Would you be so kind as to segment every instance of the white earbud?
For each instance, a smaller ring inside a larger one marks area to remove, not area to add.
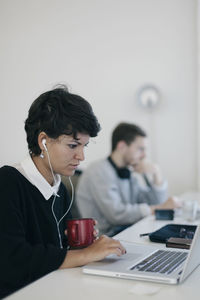
[[[46,145],[46,139],[43,139],[42,142],[43,145],[45,150],[48,151]]]

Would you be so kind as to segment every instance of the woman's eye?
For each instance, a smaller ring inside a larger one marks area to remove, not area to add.
[[[75,144],[68,144],[69,148],[72,149],[76,148],[78,146]]]

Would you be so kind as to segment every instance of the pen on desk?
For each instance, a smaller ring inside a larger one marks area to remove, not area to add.
[[[144,233],[140,234],[140,237],[147,236],[151,234],[151,232],[149,233]]]

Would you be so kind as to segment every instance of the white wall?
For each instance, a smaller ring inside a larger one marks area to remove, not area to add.
[[[1,138],[0,165],[11,164],[22,159],[27,151],[23,126],[30,104],[40,93],[49,89],[58,82],[67,83],[71,91],[81,95],[90,101],[102,125],[102,130],[95,143],[92,143],[87,151],[87,159],[83,167],[93,160],[108,154],[110,149],[110,135],[113,128],[120,121],[134,122],[146,129],[150,137],[150,148],[153,159],[161,165],[164,175],[168,178],[170,186],[170,193],[179,193],[197,188],[197,44],[196,15],[197,4],[195,0],[50,0],[17,0],[0,0],[0,7],[0,118]],[[138,88],[145,83],[153,83],[160,89],[162,96],[161,106],[151,115],[137,106],[136,95]]]

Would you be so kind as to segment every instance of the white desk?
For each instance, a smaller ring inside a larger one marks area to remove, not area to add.
[[[200,287],[200,266],[186,279],[184,283],[174,286],[150,283],[146,282],[104,277],[88,275],[83,274],[80,268],[60,270],[53,272],[15,293],[6,299],[15,300],[33,300],[37,299],[56,300],[54,299],[63,300],[69,299],[74,300],[78,299],[85,300],[99,299],[104,300],[110,299],[121,300],[128,300],[137,299],[144,300],[153,297],[154,300],[166,300],[170,299],[183,300],[195,300],[199,299]],[[150,232],[169,222],[159,221],[155,221],[153,216],[146,218],[117,235],[116,238],[124,240],[145,243],[149,243],[148,237],[139,238],[139,233]],[[157,293],[152,296],[149,295],[136,295],[130,292],[131,289],[139,283],[146,287],[159,285],[160,289]],[[177,218],[174,222],[179,223],[183,221]],[[158,244],[158,246],[164,247],[165,245]]]

